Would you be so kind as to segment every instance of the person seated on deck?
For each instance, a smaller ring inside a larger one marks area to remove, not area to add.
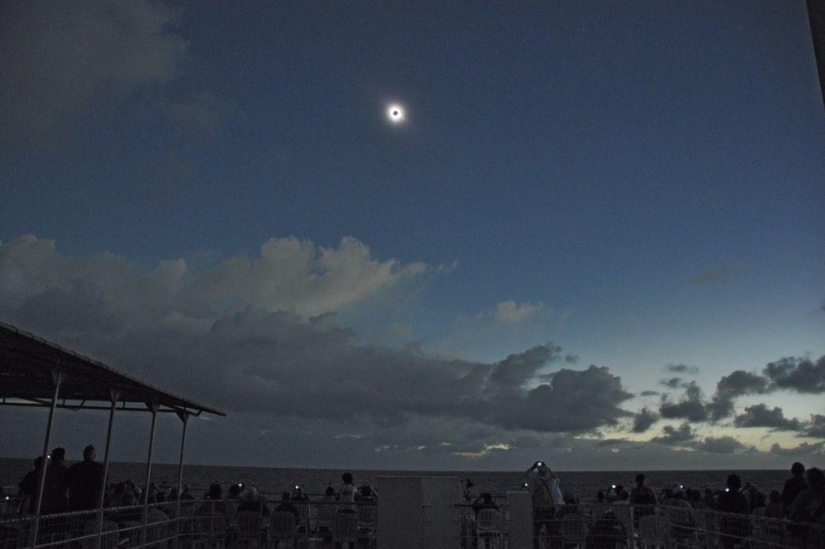
[[[66,484],[68,491],[69,510],[74,511],[96,509],[99,505],[101,495],[104,489],[103,482],[104,465],[96,461],[96,448],[92,445],[88,445],[83,452],[83,461],[75,464],[68,468],[65,474]]]
[[[297,522],[299,514],[297,509],[292,503],[292,496],[290,492],[284,491],[282,494],[281,502],[275,507],[274,511],[279,512],[283,511],[288,512],[294,515]]]
[[[250,486],[245,489],[243,498],[239,504],[236,513],[249,511],[260,512],[263,516],[270,517],[270,512],[264,500],[259,497],[257,488],[253,486]]]

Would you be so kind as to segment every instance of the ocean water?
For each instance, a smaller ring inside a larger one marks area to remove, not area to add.
[[[183,479],[195,495],[205,493],[212,482],[219,482],[226,490],[230,484],[242,482],[256,487],[265,496],[274,498],[300,484],[309,495],[321,495],[330,483],[337,489],[341,484],[343,470],[185,465]],[[791,474],[785,470],[700,470],[696,471],[642,471],[647,477],[646,484],[658,493],[662,489],[678,485],[698,489],[723,489],[728,473],[738,473],[744,483],[751,483],[767,494],[772,490],[781,490],[784,482]],[[371,483],[380,496],[381,477],[392,476],[442,476],[455,477],[457,484],[471,478],[475,493],[488,492],[501,497],[508,491],[520,489],[524,471],[479,472],[467,471],[388,471],[351,469],[356,485]],[[605,490],[611,484],[622,484],[628,489],[634,486],[635,471],[612,472],[608,471],[578,472],[555,471],[561,480],[562,491],[576,494],[583,502],[593,501],[598,490]],[[16,494],[17,484],[32,466],[31,460],[0,458],[0,485]],[[109,477],[110,482],[130,480],[139,485],[143,485],[146,473],[146,463],[111,463]],[[178,466],[170,464],[152,464],[151,482],[173,485],[177,483]]]

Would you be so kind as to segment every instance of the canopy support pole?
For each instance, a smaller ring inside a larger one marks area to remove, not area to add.
[[[51,376],[55,387],[51,402],[46,432],[42,454],[41,456],[42,460],[35,506],[35,517],[32,532],[31,545],[33,549],[36,545],[37,537],[40,524],[42,502],[47,471],[49,462],[48,457],[48,451],[51,440],[51,436],[59,393],[60,387],[65,377],[62,371],[58,368],[51,369]]]
[[[186,410],[176,412],[179,418],[180,418],[183,424],[180,451],[177,486],[179,490],[182,489],[183,470],[185,446],[189,414]],[[176,515],[178,519],[178,530],[180,526],[181,508],[180,493],[179,493],[177,498],[176,507]]]
[[[147,462],[143,496],[144,500],[142,513],[143,523],[141,537],[144,547],[146,543],[146,534],[148,519],[149,491],[149,486],[151,478],[151,474],[153,451],[157,414],[159,406],[157,401],[145,404],[152,415]]]
[[[97,524],[97,537],[95,547],[100,548],[102,539],[105,497],[108,478],[108,472],[110,460],[111,439],[116,408],[117,403],[120,397],[119,391],[115,388],[110,388],[110,401],[111,401],[104,454],[103,469],[101,483],[101,490],[98,501]]]

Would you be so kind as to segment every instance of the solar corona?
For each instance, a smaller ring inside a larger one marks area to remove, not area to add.
[[[399,124],[405,121],[405,113],[403,107],[397,104],[393,104],[387,107],[387,117],[390,122],[394,124]]]

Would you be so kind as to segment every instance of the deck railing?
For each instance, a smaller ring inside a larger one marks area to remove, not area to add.
[[[550,519],[533,522],[533,546],[543,548],[576,549],[660,548],[665,549],[825,549],[825,525],[793,522],[783,519],[766,517],[759,512],[748,515],[722,513],[708,509],[698,509],[668,505],[646,506],[583,504],[577,505],[556,506]],[[510,548],[509,509],[503,499],[495,512],[475,510],[469,505],[460,505],[460,523],[457,527],[460,548]]]

